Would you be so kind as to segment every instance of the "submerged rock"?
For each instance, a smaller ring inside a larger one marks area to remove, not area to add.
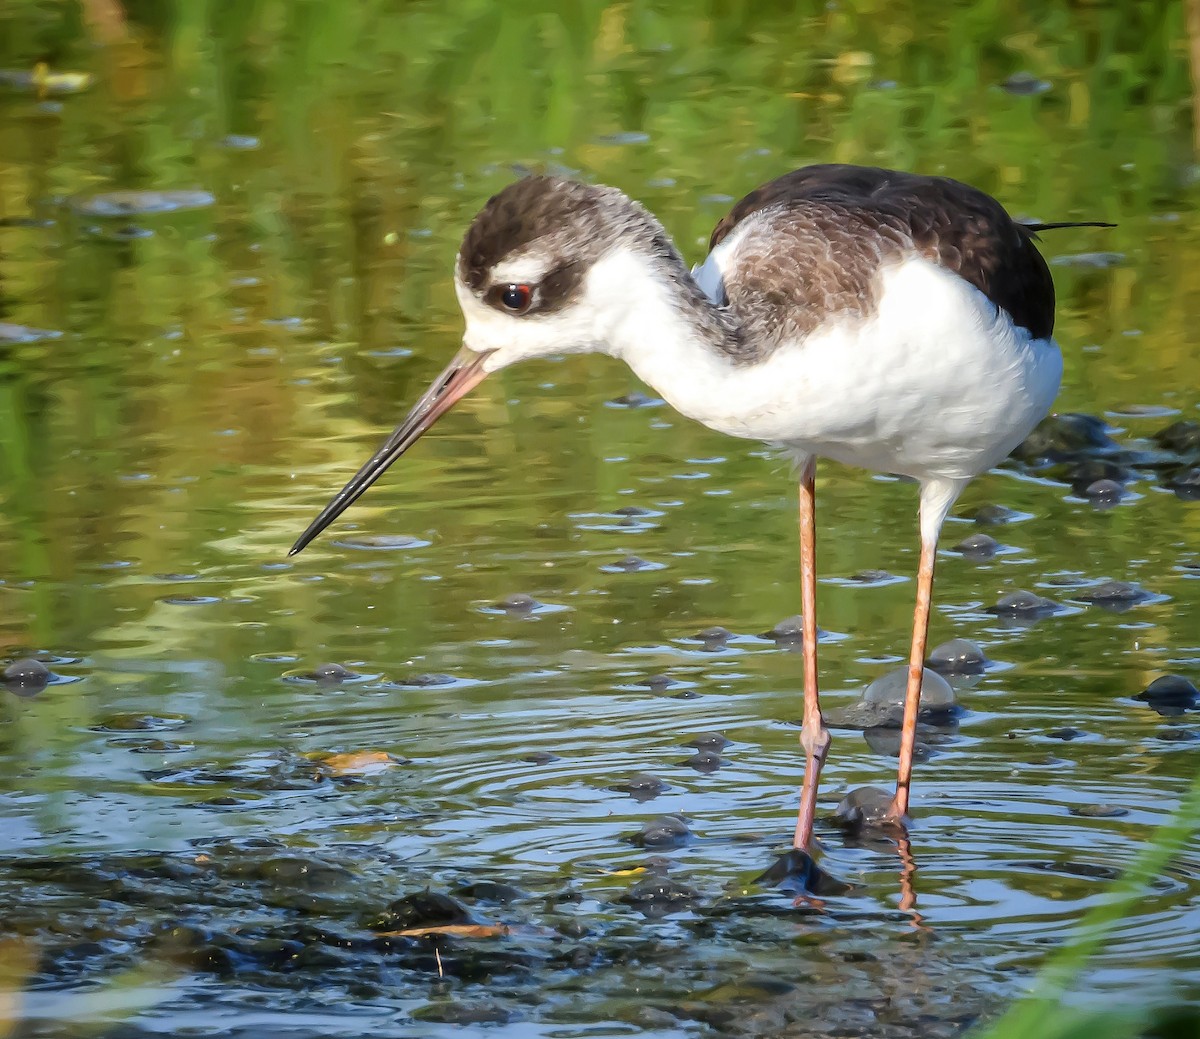
[[[1200,700],[1200,691],[1192,681],[1180,675],[1166,675],[1153,680],[1142,692],[1135,694],[1134,699],[1142,701],[1161,713],[1181,713],[1185,710],[1194,708]]]
[[[1106,580],[1096,585],[1082,589],[1069,597],[1079,601],[1104,606],[1117,607],[1134,605],[1152,597],[1151,593],[1133,583],[1114,580]]]
[[[418,673],[398,679],[397,684],[408,687],[425,688],[452,685],[456,683],[454,676],[443,673]]]
[[[1079,496],[1098,504],[1116,504],[1124,497],[1125,490],[1122,484],[1112,479],[1100,479],[1088,484],[1081,490],[1076,492]]]
[[[653,799],[669,789],[669,785],[659,777],[646,773],[637,773],[624,782],[612,785],[609,789],[620,792],[628,793],[631,797],[640,802]]]
[[[1167,485],[1182,500],[1200,500],[1200,465],[1176,472],[1171,478]]]
[[[608,402],[610,406],[621,408],[643,408],[660,406],[664,402],[659,398],[650,396],[640,391],[633,391],[622,396],[613,399]]]
[[[620,896],[620,901],[649,916],[657,917],[689,909],[701,899],[701,895],[696,889],[664,876],[653,876],[636,884]]]
[[[532,612],[543,604],[530,595],[523,593],[514,593],[495,603],[494,607],[503,611],[516,614]]]
[[[385,910],[367,924],[369,929],[379,931],[392,931],[412,928],[467,923],[471,916],[463,904],[450,896],[429,890],[408,894],[389,904]]]
[[[1185,455],[1200,454],[1200,423],[1192,420],[1178,420],[1153,435],[1154,441],[1164,448]]]
[[[879,569],[866,569],[855,572],[849,579],[854,582],[865,584],[872,584],[890,582],[894,579],[894,575],[887,571]]]
[[[1085,455],[1101,455],[1115,453],[1121,446],[1107,434],[1108,426],[1103,420],[1095,416],[1076,413],[1066,413],[1050,416],[1043,420],[1023,443],[1014,450],[1013,457],[1031,463],[1069,460]]]
[[[769,630],[761,633],[759,637],[774,641],[782,646],[790,646],[802,644],[803,640],[803,616],[798,614],[782,619]],[[825,632],[818,626],[817,631],[818,641]]]
[[[33,658],[22,658],[9,663],[4,669],[1,676],[4,684],[17,695],[31,696],[45,688],[53,678],[52,671],[42,662]]]
[[[1068,809],[1071,815],[1087,818],[1111,818],[1124,816],[1129,814],[1128,809],[1110,804],[1085,804],[1081,805],[1073,805]]]
[[[623,572],[630,573],[648,569],[657,569],[659,566],[635,555],[629,555],[602,567],[603,570],[610,572]]]
[[[636,684],[656,691],[668,689],[680,683],[668,675],[660,674],[655,675],[639,680]]]
[[[699,750],[697,753],[678,763],[683,766],[689,767],[699,772],[708,774],[718,770],[729,762],[712,750]]]
[[[331,662],[317,666],[308,676],[313,681],[328,684],[335,684],[356,679],[361,676],[340,664]]]
[[[951,551],[956,552],[971,560],[988,560],[995,556],[1001,547],[995,539],[984,533],[975,533],[967,537],[952,547]]]
[[[839,826],[850,829],[896,825],[888,818],[893,798],[893,793],[876,786],[863,786],[850,791],[839,804],[835,812],[835,819]]]
[[[628,838],[629,843],[646,848],[677,848],[685,846],[693,837],[686,820],[681,816],[672,814],[660,816],[644,824],[641,830]]]
[[[1054,601],[1037,595],[1027,590],[1019,590],[1002,597],[994,606],[984,608],[986,612],[1002,617],[1022,619],[1033,619],[1049,616],[1060,611],[1062,607]]]
[[[933,649],[926,663],[927,667],[943,675],[978,675],[984,673],[988,660],[982,648],[974,642],[960,638],[955,638],[941,644]]]
[[[877,678],[865,688],[860,699],[855,703],[843,708],[833,708],[824,712],[829,727],[867,730],[879,728],[897,729],[902,724],[909,667],[902,665]],[[918,717],[921,721],[935,725],[952,724],[958,709],[953,690],[947,681],[935,671],[927,667],[923,671],[921,696]]]
[[[687,745],[705,750],[719,751],[730,745],[731,741],[721,733],[715,732],[704,732],[687,741]]]
[[[1007,524],[1020,514],[1005,506],[997,504],[986,504],[979,507],[967,516],[977,524],[987,526]]]

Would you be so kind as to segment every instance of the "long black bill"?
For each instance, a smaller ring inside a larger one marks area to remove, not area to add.
[[[404,420],[373,455],[318,515],[290,549],[289,556],[300,552],[351,505],[444,414],[461,398],[486,377],[483,364],[487,354],[476,352],[464,346],[413,407]]]

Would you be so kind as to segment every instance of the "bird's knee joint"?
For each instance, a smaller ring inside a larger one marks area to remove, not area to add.
[[[800,742],[807,754],[823,762],[833,739],[821,718],[814,721],[805,721],[800,736]]]

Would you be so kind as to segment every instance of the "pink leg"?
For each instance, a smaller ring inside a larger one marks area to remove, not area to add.
[[[923,538],[917,584],[917,592],[900,749],[897,787],[889,816],[902,824],[908,812],[914,748],[931,607],[936,548],[936,538]]]
[[[821,770],[832,738],[824,725],[819,703],[817,663],[815,522],[815,459],[808,459],[801,472],[799,496],[799,518],[803,631],[804,713],[801,743],[806,752],[806,763],[797,821],[793,843],[795,848],[806,850],[812,838],[817,792]]]

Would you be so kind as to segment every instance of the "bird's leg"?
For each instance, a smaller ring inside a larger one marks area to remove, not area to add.
[[[817,792],[821,770],[831,741],[830,735],[824,724],[819,704],[817,662],[815,515],[815,459],[808,458],[801,469],[799,496],[799,517],[804,690],[804,715],[800,741],[806,753],[806,762],[798,815],[793,844],[796,849],[806,850],[812,838]]]
[[[897,788],[888,816],[894,822],[903,824],[907,815],[919,708],[931,606],[937,539],[936,534],[932,537],[923,537],[917,583],[917,593],[900,746]]]

